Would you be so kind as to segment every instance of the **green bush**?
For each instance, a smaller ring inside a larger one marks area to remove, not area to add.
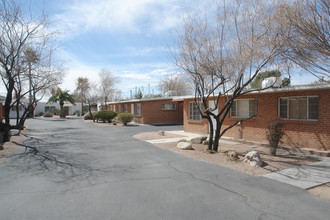
[[[53,114],[49,112],[45,112],[43,115],[43,117],[53,117]]]
[[[72,114],[75,115],[80,116],[80,112],[81,111],[77,110]]]
[[[128,113],[120,113],[119,115],[118,113],[117,119],[120,121],[126,126],[127,124],[128,123],[132,121],[134,116],[132,115],[134,114]]]
[[[93,120],[94,115],[93,117],[93,115],[97,112],[93,111],[90,113],[91,112],[87,112],[84,116],[84,120]]]
[[[107,120],[109,124],[110,122],[111,124],[112,119],[116,117],[117,115],[117,113],[113,111],[109,110],[102,110],[100,111],[95,113],[94,115],[94,119],[97,121],[101,120],[104,124]]]

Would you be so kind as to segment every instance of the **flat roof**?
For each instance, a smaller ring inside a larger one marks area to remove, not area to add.
[[[330,89],[330,84],[317,84],[313,85],[300,85],[292,86],[277,88],[269,88],[264,90],[254,91],[247,94],[264,93],[268,93],[287,92],[298,91],[315,90]],[[194,94],[189,96],[173,97],[173,101],[180,101],[186,99],[191,99],[195,98]],[[233,93],[229,93],[230,96]]]
[[[181,96],[170,96],[172,97],[167,97],[151,98],[147,98],[137,99],[125,100],[114,102],[107,102],[107,104],[113,104],[124,103],[139,102],[157,101],[160,100],[175,100],[173,99],[178,98]]]
[[[315,90],[326,89],[330,89],[330,84],[314,84],[312,85],[300,85],[292,86],[277,88],[270,88],[263,90],[254,91],[247,94],[264,93],[268,93],[287,92],[296,91]],[[129,100],[125,100],[114,102],[109,102],[106,104],[132,103],[141,102],[155,101],[160,100],[165,100],[182,101],[186,99],[192,99],[196,97],[193,95],[188,95],[186,96],[173,96],[169,97],[151,98],[133,99]],[[230,92],[229,95],[231,94]]]

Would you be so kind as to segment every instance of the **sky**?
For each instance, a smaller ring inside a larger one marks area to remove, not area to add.
[[[99,81],[99,72],[103,69],[111,71],[113,75],[119,78],[119,83],[117,87],[121,92],[122,98],[129,97],[131,89],[134,94],[135,87],[144,87],[144,91],[147,92],[149,83],[154,94],[158,94],[158,82],[161,77],[177,74],[172,53],[172,41],[176,29],[182,25],[184,15],[211,11],[215,0],[53,0],[31,0],[32,13],[39,13],[43,8],[52,23],[52,28],[60,32],[58,56],[65,61],[66,73],[60,88],[73,92],[76,86],[77,77],[86,77],[95,83]],[[315,80],[314,78],[297,76],[292,79],[292,85],[305,84]]]
[[[65,60],[67,68],[66,75],[60,88],[74,91],[78,77],[87,77],[90,81],[98,82],[99,78],[98,74],[102,68],[111,71],[113,75],[119,78],[119,83],[117,87],[123,97],[129,96],[131,89],[134,93],[135,87],[142,88],[147,92],[149,83],[155,94],[159,93],[158,88],[158,82],[160,78],[169,75],[176,74],[171,48],[173,36],[176,28],[180,26],[183,16],[187,13],[195,12],[202,9],[207,9],[207,1],[183,0],[57,0],[55,1],[34,1],[34,7],[36,11],[43,7],[53,23],[53,28],[60,31],[62,39],[60,39],[60,57]]]

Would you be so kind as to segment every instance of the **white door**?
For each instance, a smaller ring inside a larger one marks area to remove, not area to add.
[[[213,127],[214,131],[212,132],[215,132],[216,128],[216,120],[211,116]],[[207,107],[212,108],[216,107],[215,106],[215,105],[214,101],[209,101],[209,106]],[[217,109],[213,111],[212,112],[212,113],[217,114],[218,114],[218,109]]]
[[[131,104],[131,112],[134,116],[134,104]]]

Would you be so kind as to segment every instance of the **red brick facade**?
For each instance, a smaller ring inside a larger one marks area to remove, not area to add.
[[[268,124],[279,117],[279,99],[287,97],[318,96],[318,120],[289,120],[283,119],[284,125],[285,135],[283,139],[283,144],[286,145],[302,148],[312,148],[324,150],[330,150],[330,90],[329,86],[324,88],[314,89],[301,89],[297,90],[293,89],[280,89],[272,91],[245,95],[238,99],[252,99],[256,100],[257,116],[253,119],[245,121],[229,130],[225,134],[226,137],[240,138],[248,140],[267,143],[266,134]],[[189,103],[195,99],[184,99],[184,130],[186,131],[200,133],[209,133],[209,128],[207,120],[199,121],[189,121]],[[228,116],[225,120],[223,129],[229,126],[239,119]]]
[[[183,101],[173,101],[171,97],[168,99],[153,99],[137,100],[125,101],[114,103],[108,104],[108,109],[116,111],[118,113],[124,112],[124,105],[127,105],[127,112],[132,113],[132,108],[133,106],[134,117],[134,121],[139,123],[146,124],[183,124]],[[163,104],[175,104],[175,110],[163,110],[162,107]],[[139,116],[136,111],[137,105],[141,105],[141,115]]]

